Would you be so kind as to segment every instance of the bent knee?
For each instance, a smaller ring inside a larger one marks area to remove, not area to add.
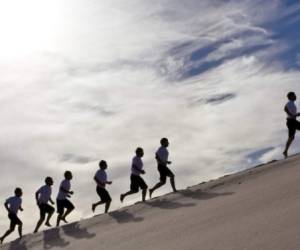
[[[166,180],[160,180],[161,185],[165,185],[166,184]]]

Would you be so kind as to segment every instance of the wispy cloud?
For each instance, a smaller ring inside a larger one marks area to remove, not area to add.
[[[114,199],[113,208],[119,207],[118,197],[120,193],[129,188],[129,174],[131,158],[137,145],[145,148],[146,180],[151,187],[158,179],[154,154],[161,137],[166,136],[171,140],[170,151],[178,186],[180,188],[276,158],[281,157],[281,150],[286,138],[285,117],[282,111],[286,92],[299,90],[299,69],[287,66],[285,58],[278,56],[288,51],[299,64],[299,54],[297,44],[293,43],[293,51],[289,51],[289,36],[273,26],[283,18],[290,18],[294,26],[298,21],[295,17],[300,5],[287,6],[277,1],[175,1],[104,1],[64,1],[52,0],[48,11],[37,4],[37,10],[45,13],[43,22],[57,27],[49,33],[43,30],[44,40],[37,46],[20,46],[21,53],[13,53],[14,47],[7,42],[0,46],[0,52],[11,52],[13,56],[0,58],[1,86],[0,103],[1,123],[0,157],[2,166],[1,199],[11,194],[15,186],[22,186],[24,190],[24,211],[25,230],[30,231],[35,222],[29,214],[39,214],[33,200],[33,194],[42,183],[45,176],[50,175],[55,178],[54,197],[65,169],[74,170],[73,186],[75,191],[74,202],[77,208],[72,220],[91,215],[90,205],[97,197],[92,179],[99,159],[107,159],[109,166],[108,173],[114,184],[109,189]],[[54,11],[57,17],[56,23],[46,22],[47,18]],[[138,195],[128,199],[129,204],[139,199]],[[167,185],[158,194],[170,190]],[[296,144],[292,149],[294,153],[300,145]],[[1,219],[5,217],[3,207]],[[3,223],[1,230],[6,229]]]

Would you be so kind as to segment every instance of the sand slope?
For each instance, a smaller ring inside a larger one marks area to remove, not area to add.
[[[216,249],[241,250],[247,249],[264,250],[284,249],[291,250],[300,248],[300,156],[295,156],[288,159],[268,164],[233,175],[224,177],[217,180],[195,186],[175,194],[170,194],[151,200],[144,204],[140,203],[105,215],[96,216],[90,219],[45,231],[35,235],[27,235],[22,239],[2,246],[1,249],[57,249],[90,250],[106,249],[113,250],[154,249],[158,250],[163,249],[181,250],[190,249],[207,249],[212,250]]]

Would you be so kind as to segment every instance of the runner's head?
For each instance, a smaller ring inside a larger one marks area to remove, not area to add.
[[[64,175],[65,179],[70,180],[73,178],[71,171],[65,171]]]
[[[101,160],[99,163],[99,165],[100,169],[104,169],[104,171],[107,167],[107,162],[105,160]]]
[[[22,194],[22,189],[18,187],[17,187],[14,192],[16,193],[14,194],[18,197],[21,197],[23,193]]]
[[[287,98],[291,101],[295,101],[296,99],[296,94],[294,92],[290,92],[287,94]]]
[[[45,181],[46,185],[51,186],[53,185],[53,179],[52,178],[48,176],[48,177],[45,178]]]
[[[160,144],[164,147],[168,147],[169,146],[169,142],[167,138],[163,138],[160,140]]]
[[[138,147],[135,152],[138,157],[143,157],[144,156],[144,152],[142,148],[140,147]]]

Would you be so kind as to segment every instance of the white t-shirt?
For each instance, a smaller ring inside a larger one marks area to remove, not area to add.
[[[14,196],[9,198],[5,201],[9,204],[9,209],[11,213],[17,214],[22,202],[22,199],[20,197]]]
[[[143,168],[143,163],[141,158],[137,156],[135,156],[134,158],[133,156],[132,162],[132,166],[131,171],[133,175],[135,175],[139,176],[140,174],[140,172],[135,169],[136,168],[140,170],[144,169]],[[133,164],[135,167],[134,169]]]
[[[62,181],[60,185],[59,191],[57,197],[58,200],[63,200],[67,198],[67,193],[62,191],[61,188],[63,188],[65,190],[69,191],[71,189],[71,185],[69,180],[66,179]]]
[[[286,106],[288,110],[291,114],[296,115],[297,113],[297,108],[294,102],[295,101],[289,101],[286,105]],[[295,117],[292,117],[288,114],[287,113],[287,118],[291,119],[295,119]]]
[[[52,190],[50,186],[46,185],[42,186],[37,192],[39,193],[38,200],[40,204],[47,204],[51,196],[52,192]]]
[[[166,147],[161,146],[157,151],[156,154],[160,159],[162,162],[166,164],[168,160],[169,153]]]
[[[100,169],[96,172],[95,177],[99,182],[100,182],[104,184],[103,186],[97,185],[100,187],[105,187],[105,183],[107,182],[107,175],[105,170],[101,169]]]

